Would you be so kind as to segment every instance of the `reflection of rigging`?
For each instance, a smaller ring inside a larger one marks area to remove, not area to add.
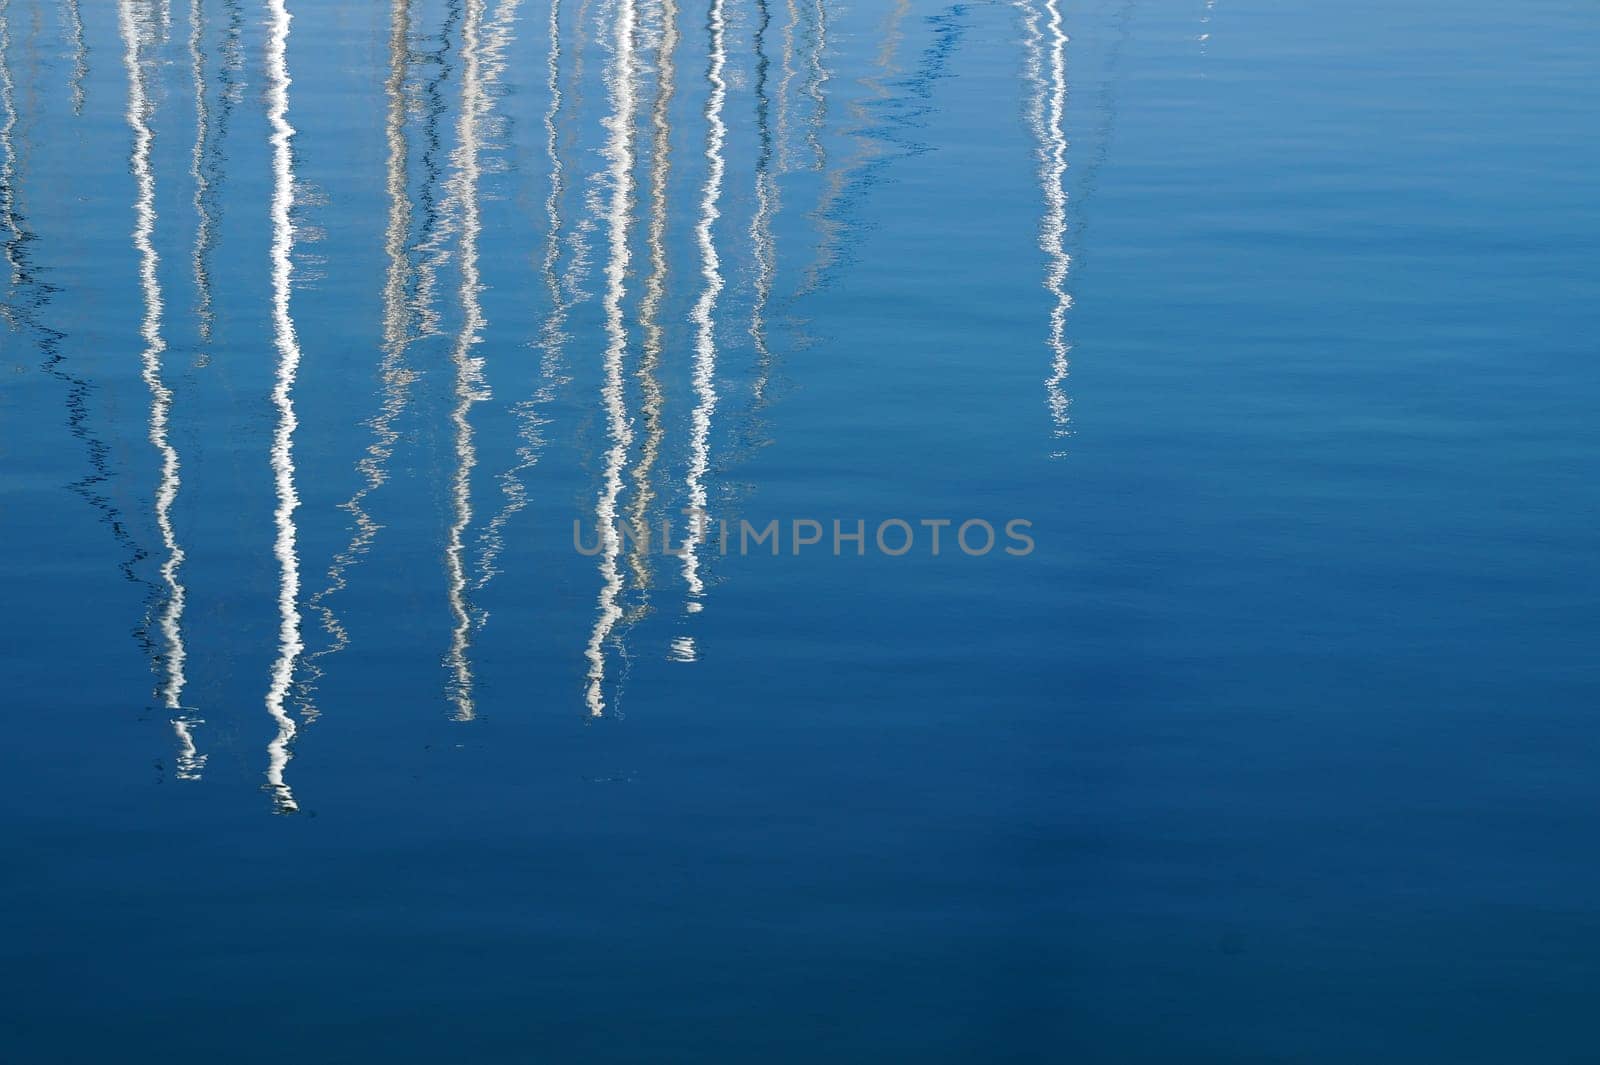
[[[144,587],[150,616],[168,589],[140,575],[139,569],[150,553],[134,541],[124,514],[102,488],[112,477],[109,445],[93,432],[89,417],[89,398],[96,386],[93,380],[72,372],[63,349],[67,334],[47,323],[45,313],[60,289],[46,279],[42,269],[33,263],[29,250],[39,237],[28,228],[21,200],[22,173],[13,135],[18,121],[9,59],[10,41],[7,0],[0,0],[0,232],[4,232],[0,243],[9,272],[11,299],[0,303],[0,316],[10,328],[29,334],[42,357],[41,370],[64,387],[68,435],[84,444],[89,470],[86,476],[66,486],[95,510],[124,553],[117,567],[127,581]],[[161,650],[148,634],[148,617],[132,632],[142,651],[151,659],[153,672],[160,672]]]
[[[383,296],[383,338],[379,374],[382,384],[382,409],[368,424],[372,435],[365,454],[356,464],[364,482],[342,506],[350,515],[355,530],[350,541],[329,566],[327,585],[308,600],[308,608],[319,612],[331,644],[303,659],[304,675],[298,689],[302,717],[309,722],[318,715],[310,697],[322,671],[319,660],[348,646],[349,634],[326,601],[347,586],[347,570],[367,553],[381,526],[366,510],[366,499],[388,481],[388,465],[400,434],[393,426],[406,407],[416,374],[405,362],[412,319],[405,297],[411,280],[410,253],[407,242],[411,226],[411,203],[408,184],[409,141],[406,135],[407,81],[412,63],[408,40],[410,24],[410,0],[394,0],[391,11],[388,77],[385,86],[387,106],[385,125],[387,147],[386,186],[389,207],[385,236],[387,267]]]
[[[883,42],[874,61],[877,72],[859,78],[857,83],[872,94],[868,100],[852,100],[848,106],[854,121],[849,134],[856,144],[856,151],[827,175],[821,201],[812,215],[819,232],[819,241],[815,259],[805,277],[801,292],[814,290],[838,261],[846,227],[839,207],[846,192],[873,160],[884,152],[882,138],[870,121],[869,109],[879,107],[891,98],[886,82],[897,73],[896,56],[904,35],[901,25],[910,7],[910,0],[898,0],[886,19]]]
[[[932,26],[934,40],[925,50],[909,77],[892,82],[897,92],[891,92],[889,79],[900,72],[895,59],[903,35],[899,25],[909,0],[901,0],[886,22],[884,42],[875,61],[878,73],[857,80],[871,94],[869,99],[850,104],[855,123],[849,135],[857,142],[856,151],[827,174],[820,202],[811,215],[820,233],[818,247],[797,296],[806,294],[829,281],[853,227],[852,218],[857,201],[880,180],[879,171],[896,156],[884,150],[887,145],[899,146],[902,155],[922,152],[928,147],[908,136],[926,110],[933,83],[946,76],[947,62],[964,35],[967,7],[958,3],[924,20]],[[881,116],[875,124],[870,117],[874,111]]]
[[[565,232],[562,210],[567,186],[566,167],[562,159],[560,141],[564,100],[559,73],[561,56],[560,0],[552,0],[549,16],[546,89],[550,97],[543,124],[549,173],[549,190],[545,200],[547,234],[540,269],[549,305],[536,347],[541,351],[538,386],[530,398],[520,401],[514,408],[518,426],[517,462],[499,477],[504,501],[501,509],[490,521],[479,539],[478,578],[474,588],[481,591],[498,572],[496,563],[504,547],[504,528],[513,516],[527,506],[528,492],[522,476],[537,463],[545,446],[543,409],[551,402],[567,379],[561,374],[567,315],[577,298],[572,289],[584,261],[581,251],[575,252],[566,284],[558,269]],[[487,615],[480,611],[480,624]]]
[[[155,184],[150,158],[153,136],[149,123],[153,110],[146,87],[143,45],[149,26],[148,7],[121,0],[119,14],[129,85],[126,118],[134,137],[130,163],[136,186],[134,244],[140,259],[139,273],[144,305],[141,333],[145,343],[141,375],[151,395],[148,436],[161,461],[154,501],[155,519],[166,555],[159,570],[166,589],[155,619],[162,638],[161,677],[156,693],[169,715],[177,742],[176,776],[181,779],[199,779],[205,760],[199,753],[193,735],[201,721],[181,706],[186,658],[181,625],[186,592],[179,578],[184,554],[177,540],[171,514],[180,486],[180,459],[168,436],[172,393],[163,380],[162,356],[168,348],[162,334],[163,305],[158,276],[159,259],[152,242],[155,223]]]

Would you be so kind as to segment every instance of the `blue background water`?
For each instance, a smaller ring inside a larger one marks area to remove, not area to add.
[[[3,973],[6,1061],[469,1062],[586,1061],[1591,1062],[1600,929],[1596,510],[1600,215],[1593,194],[1600,12],[1583,1],[1312,4],[1238,0],[1039,4],[574,3],[492,0],[296,3],[287,36],[272,3],[0,2],[0,233],[7,255],[0,419],[6,701]],[[578,554],[570,531],[613,496],[619,514],[676,515],[700,486],[713,513],[738,520],[1029,519],[1033,554],[788,555],[702,553],[697,596],[678,557]]]

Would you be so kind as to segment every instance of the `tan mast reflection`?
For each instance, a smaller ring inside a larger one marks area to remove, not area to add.
[[[1059,0],[1044,0],[1043,14],[1034,6],[1024,7],[1028,77],[1034,91],[1029,106],[1029,123],[1035,135],[1045,213],[1041,222],[1039,244],[1048,258],[1044,286],[1055,299],[1050,315],[1047,343],[1051,353],[1050,373],[1045,382],[1047,411],[1054,425],[1053,436],[1060,442],[1069,437],[1069,401],[1064,387],[1069,368],[1070,347],[1066,339],[1066,318],[1073,302],[1066,286],[1071,260],[1066,250],[1067,196],[1064,182],[1067,165],[1067,144],[1063,128],[1066,99],[1065,49],[1068,39],[1063,31]]]
[[[381,410],[369,423],[372,438],[356,467],[364,482],[341,507],[349,513],[355,528],[350,542],[334,557],[327,574],[327,585],[308,600],[308,608],[317,611],[332,644],[306,657],[298,692],[303,720],[314,721],[319,713],[312,700],[315,685],[322,675],[319,659],[343,650],[349,644],[349,634],[326,601],[347,586],[346,571],[366,554],[381,527],[365,509],[365,499],[388,482],[388,464],[400,435],[393,425],[405,409],[417,375],[405,361],[412,318],[405,298],[411,275],[408,241],[412,219],[408,169],[410,146],[406,131],[408,104],[406,86],[410,69],[410,0],[394,0],[391,10],[385,129],[388,152],[385,181],[388,206],[385,242],[387,269],[383,294],[383,337],[379,375],[382,382]]]
[[[166,554],[159,571],[166,590],[156,620],[163,644],[161,659],[164,674],[158,686],[158,697],[168,712],[177,741],[176,776],[180,779],[199,779],[205,760],[196,747],[194,732],[201,721],[181,706],[186,658],[181,626],[186,592],[179,578],[184,554],[177,540],[171,512],[181,484],[179,456],[167,437],[173,392],[164,384],[162,358],[167,348],[162,332],[163,304],[158,275],[159,259],[151,240],[155,224],[155,184],[150,158],[153,134],[148,123],[153,112],[145,80],[143,45],[151,30],[149,5],[119,0],[119,19],[129,84],[126,118],[134,137],[130,165],[136,183],[134,245],[140,256],[140,281],[145,309],[140,330],[146,346],[141,356],[141,375],[151,395],[148,438],[161,459],[154,504],[156,522]]]
[[[700,570],[699,548],[706,538],[708,496],[705,481],[709,465],[710,434],[717,401],[715,385],[716,364],[715,307],[723,285],[720,262],[713,238],[713,226],[720,213],[718,207],[725,168],[722,151],[727,130],[721,114],[726,97],[725,64],[725,25],[723,0],[713,0],[709,16],[710,60],[707,77],[711,90],[706,107],[708,172],[702,196],[696,234],[702,260],[703,289],[690,317],[697,327],[692,379],[697,402],[692,414],[689,469],[686,479],[690,509],[695,516],[683,546],[683,571],[687,592],[685,610],[690,613],[702,611],[705,586]],[[679,661],[694,661],[697,652],[691,635],[677,637],[672,646],[672,657]]]
[[[502,55],[518,0],[502,0],[487,33],[483,28],[484,0],[468,0],[463,40],[463,94],[450,194],[460,210],[460,300],[462,323],[450,358],[455,369],[456,404],[452,411],[457,462],[452,488],[454,516],[446,549],[448,591],[454,626],[447,659],[456,720],[466,721],[474,719],[471,666],[467,654],[474,617],[467,599],[464,534],[471,521],[471,475],[477,460],[470,414],[474,404],[490,397],[483,376],[483,357],[472,354],[486,325],[479,298],[483,287],[478,262],[478,242],[481,230],[479,191],[483,126],[492,108],[487,90],[492,88],[503,65]]]
[[[651,479],[664,437],[663,393],[658,374],[662,357],[664,331],[659,317],[669,270],[665,236],[669,207],[671,133],[670,109],[675,90],[675,52],[678,41],[676,0],[662,0],[662,31],[658,47],[657,81],[651,121],[650,220],[647,240],[651,264],[639,310],[642,337],[640,365],[637,372],[642,392],[641,412],[645,429],[640,455],[631,473],[636,492],[628,513],[628,525],[636,531],[648,529],[655,492]],[[629,623],[635,623],[650,611],[649,592],[653,583],[649,535],[634,535],[629,563],[639,598],[628,614]]]
[[[604,716],[605,643],[621,614],[618,599],[622,583],[618,560],[620,550],[617,505],[622,488],[622,469],[634,438],[624,405],[623,360],[628,340],[622,307],[629,259],[628,238],[633,187],[635,104],[634,34],[636,18],[633,0],[619,0],[614,29],[614,65],[608,78],[613,112],[606,122],[610,135],[605,155],[609,163],[610,201],[606,213],[609,243],[604,310],[608,342],[603,358],[602,402],[606,412],[610,446],[606,453],[604,482],[596,504],[596,528],[602,541],[599,568],[602,586],[598,599],[598,615],[585,652],[589,664],[585,702],[592,717]]]
[[[268,117],[271,129],[273,185],[270,207],[271,230],[272,320],[278,360],[271,398],[278,417],[270,453],[276,496],[274,553],[280,568],[278,598],[280,619],[279,652],[272,669],[265,705],[278,731],[268,746],[267,784],[279,812],[295,812],[299,807],[284,776],[297,726],[285,709],[285,700],[303,644],[298,600],[300,583],[296,526],[292,517],[299,502],[295,486],[293,441],[297,420],[292,397],[301,354],[290,306],[293,269],[294,229],[291,215],[294,206],[293,127],[288,120],[290,75],[286,58],[291,18],[284,0],[268,0],[269,21],[266,60]]]

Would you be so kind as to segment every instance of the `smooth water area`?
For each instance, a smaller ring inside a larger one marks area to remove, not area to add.
[[[1278,3],[1267,0],[1021,0],[1017,4],[767,0],[0,0],[0,568],[5,694],[0,1061],[32,1063],[1019,1062],[1592,1063],[1600,948],[1600,641],[1597,115],[1600,10],[1587,1]]]

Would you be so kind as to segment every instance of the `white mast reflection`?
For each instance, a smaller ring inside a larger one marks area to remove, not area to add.
[[[622,309],[629,258],[628,237],[634,161],[633,139],[636,89],[634,63],[635,10],[633,0],[620,0],[615,21],[613,70],[609,79],[614,113],[605,121],[611,135],[605,153],[610,165],[610,203],[606,213],[610,244],[604,309],[608,342],[603,359],[604,382],[602,392],[611,445],[606,454],[604,484],[596,505],[596,527],[602,542],[599,569],[602,582],[596,622],[585,652],[589,663],[586,702],[591,716],[602,717],[605,707],[603,689],[605,669],[604,644],[622,613],[617,601],[623,583],[618,565],[620,538],[617,522],[617,502],[622,489],[622,470],[633,436],[624,403],[623,360],[628,339]],[[721,0],[713,0],[719,11]]]
[[[708,75],[711,90],[706,109],[708,125],[707,147],[708,173],[703,190],[696,233],[702,260],[703,289],[690,317],[697,327],[692,378],[697,401],[692,414],[690,461],[686,482],[690,507],[696,518],[683,546],[683,570],[687,591],[686,610],[691,613],[702,610],[705,585],[700,572],[699,547],[705,541],[707,497],[705,478],[709,465],[709,440],[717,399],[715,387],[716,355],[714,310],[723,285],[719,259],[713,239],[713,226],[720,213],[718,207],[725,168],[722,151],[727,130],[721,114],[726,97],[725,66],[725,25],[723,0],[712,0],[709,18],[710,60]],[[684,636],[673,642],[673,657],[680,661],[693,661],[696,655],[692,637]]]
[[[1029,109],[1029,122],[1035,135],[1045,213],[1041,223],[1039,243],[1048,260],[1044,286],[1054,298],[1047,341],[1051,354],[1051,371],[1045,382],[1047,407],[1058,441],[1069,437],[1069,401],[1064,387],[1069,368],[1070,345],[1066,341],[1066,318],[1073,302],[1066,285],[1071,259],[1066,250],[1067,196],[1064,180],[1067,167],[1067,144],[1063,128],[1066,99],[1065,49],[1068,39],[1063,31],[1059,0],[1045,0],[1044,8],[1048,33],[1048,76],[1043,55],[1045,48],[1038,9],[1024,6],[1028,76],[1034,90]]]
[[[84,81],[87,74],[87,50],[83,23],[81,15],[79,0],[66,0],[66,12],[69,29],[73,43],[73,68],[71,80],[71,94],[74,116],[81,116],[85,100]]]
[[[292,442],[297,424],[292,393],[302,355],[290,309],[294,231],[291,215],[294,203],[293,139],[294,131],[288,120],[290,78],[286,59],[291,17],[284,0],[268,0],[269,23],[266,60],[268,116],[271,128],[273,187],[270,207],[271,229],[272,321],[278,357],[272,400],[278,416],[270,456],[277,497],[274,552],[281,570],[278,593],[280,620],[279,653],[272,669],[265,705],[278,730],[268,747],[267,782],[279,812],[294,812],[299,808],[283,776],[297,728],[285,708],[285,700],[303,644],[298,600],[300,579],[294,511],[298,505]]]
[[[136,182],[134,245],[140,256],[140,280],[144,305],[141,333],[145,343],[141,375],[151,395],[148,438],[160,457],[160,470],[155,497],[155,519],[167,555],[159,570],[167,591],[156,621],[164,642],[162,661],[164,675],[158,686],[158,696],[168,712],[177,741],[176,776],[180,779],[199,779],[205,762],[194,742],[194,730],[201,722],[181,706],[186,658],[181,627],[186,592],[178,577],[185,555],[178,543],[171,513],[181,483],[179,457],[168,437],[172,393],[162,379],[162,357],[167,348],[162,333],[163,305],[158,275],[159,259],[151,240],[155,224],[155,183],[150,161],[153,134],[148,123],[154,109],[148,97],[142,53],[143,36],[151,29],[149,5],[120,0],[119,17],[129,83],[126,118],[134,138],[130,164]]]
[[[503,62],[501,57],[517,0],[502,0],[485,38],[483,23],[484,0],[469,0],[463,38],[463,93],[451,193],[461,212],[459,296],[463,321],[450,357],[455,370],[456,403],[452,411],[457,462],[452,488],[454,516],[446,549],[448,592],[454,624],[447,660],[456,720],[468,721],[474,718],[471,665],[467,654],[473,620],[467,597],[464,534],[471,521],[471,475],[477,461],[470,416],[472,407],[489,396],[483,375],[483,357],[472,354],[486,325],[479,298],[483,288],[478,260],[478,242],[481,231],[479,191],[483,126],[491,108],[486,90],[493,86]]]
[[[0,210],[9,234],[3,243],[10,272],[9,284],[13,289],[22,282],[24,272],[20,259],[24,239],[17,203],[17,178],[16,147],[13,138],[18,119],[15,101],[15,92],[9,64],[10,38],[9,17],[9,0],[0,0]],[[14,314],[9,301],[0,306],[9,322]]]

